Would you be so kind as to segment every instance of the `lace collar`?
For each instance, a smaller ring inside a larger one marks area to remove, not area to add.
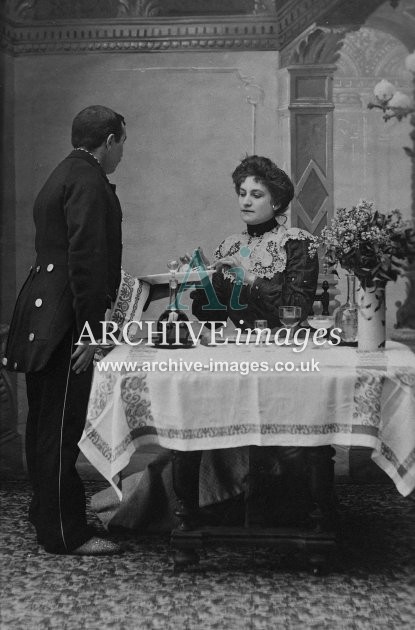
[[[298,228],[286,228],[282,226],[276,225],[271,229],[258,236],[254,236],[245,231],[241,234],[235,234],[228,237],[220,244],[214,254],[216,259],[222,258],[240,252],[243,247],[242,254],[248,254],[247,258],[249,258],[248,270],[253,273],[258,277],[271,279],[276,273],[285,271],[287,260],[287,255],[285,247],[286,242],[291,239],[300,240],[306,240],[312,238],[309,233]],[[222,275],[232,280],[236,279],[234,275],[225,270]]]

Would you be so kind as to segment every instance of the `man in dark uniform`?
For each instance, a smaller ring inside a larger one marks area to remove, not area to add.
[[[96,340],[101,337],[101,323],[107,309],[116,297],[121,271],[121,208],[113,186],[108,181],[107,174],[114,172],[122,157],[126,133],[125,122],[122,116],[103,106],[92,106],[83,110],[75,117],[72,127],[72,143],[74,150],[54,170],[38,195],[34,207],[36,261],[19,295],[13,316],[4,362],[10,371],[25,372],[29,407],[26,434],[26,450],[28,473],[34,490],[28,516],[36,529],[38,541],[49,553],[87,555],[119,552],[119,546],[108,540],[94,536],[86,521],[84,488],[75,468],[78,451],[78,444],[84,425],[92,376],[94,347],[89,345],[74,345],[87,321]]]

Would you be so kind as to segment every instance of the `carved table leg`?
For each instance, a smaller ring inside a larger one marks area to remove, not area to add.
[[[311,447],[306,449],[309,477],[309,485],[311,498],[313,506],[310,517],[317,531],[332,531],[337,526],[337,517],[334,487],[334,465],[333,456],[336,454],[334,448],[330,446],[323,446],[319,447]]]
[[[178,506],[175,513],[179,520],[178,528],[172,534],[172,543],[174,547],[174,571],[176,572],[190,564],[197,564],[200,559],[194,548],[180,545],[180,532],[184,532],[192,530],[198,517],[199,501],[199,471],[202,452],[200,451],[183,452],[179,451],[173,451],[173,487],[178,500]],[[174,534],[178,531],[178,535]]]

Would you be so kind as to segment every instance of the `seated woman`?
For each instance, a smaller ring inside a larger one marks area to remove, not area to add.
[[[302,320],[306,320],[312,308],[318,280],[318,258],[311,246],[312,238],[306,231],[296,228],[284,228],[285,214],[294,194],[294,188],[289,176],[268,158],[253,155],[244,159],[233,172],[232,177],[238,198],[240,215],[247,228],[241,233],[230,235],[221,242],[216,251],[213,265],[217,270],[212,279],[212,284],[219,302],[226,306],[226,310],[205,310],[209,300],[203,289],[192,292],[194,314],[209,327],[209,321],[225,321],[229,318],[237,328],[254,328],[256,319],[266,319],[269,328],[281,326],[278,316],[280,306],[301,306]],[[250,477],[250,494],[254,503],[263,503],[272,523],[294,521],[302,511],[307,500],[304,484],[308,457],[321,458],[332,467],[331,456],[333,452],[330,446],[312,450],[299,447],[273,447],[250,450],[251,465],[247,464],[247,449],[226,449],[212,452],[202,463],[204,478],[208,473],[205,467],[210,466],[211,484],[218,497],[223,499],[230,495],[219,491],[228,484],[233,490],[238,485],[236,474],[231,483],[219,475],[212,479],[213,472],[223,470],[223,460],[227,460],[226,472],[246,466],[253,469],[274,471],[274,485],[270,474],[268,482],[258,474]],[[235,282],[241,282],[241,275],[230,272],[232,268],[243,269],[242,287],[238,298],[239,304],[235,303]],[[270,503],[271,496],[255,496],[258,484],[277,500]],[[276,510],[269,510],[273,503]],[[240,480],[245,478],[240,471]]]
[[[316,290],[318,275],[318,259],[311,246],[312,238],[305,230],[284,227],[285,213],[294,193],[293,185],[289,177],[267,157],[251,156],[243,160],[232,176],[238,198],[240,215],[247,228],[242,233],[229,236],[222,241],[215,253],[215,267],[218,271],[213,275],[212,283],[219,301],[226,306],[226,310],[203,310],[208,301],[206,293],[200,289],[193,292],[193,313],[202,321],[225,321],[229,318],[237,327],[254,328],[255,319],[266,319],[270,329],[279,326],[278,307],[289,305],[301,307],[304,321],[311,309]],[[297,509],[299,504],[305,505],[306,452],[319,452],[325,461],[332,460],[322,451],[332,448],[310,449],[294,447],[224,449],[203,453],[200,478],[200,505],[215,505],[217,509],[210,510],[209,517],[234,524],[242,516],[243,502],[233,499],[241,496],[246,487],[247,473],[256,467],[260,473],[250,480],[250,495],[265,506],[264,512],[274,524],[292,522],[304,513],[304,508]],[[93,506],[108,527],[119,526],[142,530],[153,530],[167,529],[174,524],[175,495],[173,491],[171,454],[166,450],[143,471],[124,480],[122,504],[118,503],[114,490],[107,490],[94,497]],[[239,296],[240,309],[232,298],[235,276],[230,272],[232,268],[243,268],[242,286]],[[268,483],[260,478],[265,469],[270,470],[277,483]],[[258,484],[262,486],[262,494],[255,491]],[[271,511],[269,498],[276,509]]]

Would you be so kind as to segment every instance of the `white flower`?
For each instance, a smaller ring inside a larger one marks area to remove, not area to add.
[[[389,101],[392,97],[395,91],[395,86],[390,82],[384,79],[382,79],[374,88],[373,92],[376,98],[381,102]]]
[[[413,52],[413,53],[407,56],[405,60],[405,66],[407,70],[413,73],[415,73],[415,52]]]
[[[410,97],[402,92],[396,91],[392,98],[389,100],[388,105],[389,108],[402,108],[406,109],[412,107],[412,101]]]

